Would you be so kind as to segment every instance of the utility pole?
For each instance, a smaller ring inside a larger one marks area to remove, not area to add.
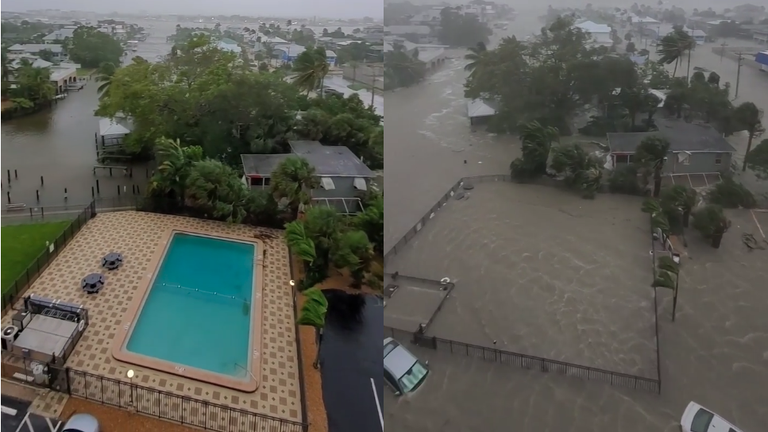
[[[692,51],[693,47],[689,48],[689,49],[687,65],[687,81],[689,85],[690,83],[690,73],[691,61]],[[692,43],[695,44],[697,43],[694,37],[695,29],[695,25],[691,30],[691,34],[690,32]]]
[[[370,68],[372,72],[371,79],[371,90],[370,88],[371,95],[371,99],[370,106],[372,109],[374,105],[375,89],[375,84],[378,77],[377,72],[377,67],[373,66],[375,67],[370,67]]]
[[[739,87],[740,79],[740,74],[743,63],[743,52],[739,52],[738,55],[738,59],[737,76],[735,88],[734,100],[738,98]]]
[[[725,50],[725,49],[728,45],[725,41],[720,45],[721,47],[720,58],[720,62],[722,63]]]

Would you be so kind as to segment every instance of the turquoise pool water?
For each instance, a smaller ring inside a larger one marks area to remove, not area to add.
[[[235,377],[247,377],[251,320],[251,308],[256,245],[182,233],[174,233],[124,349],[130,352],[190,367]]]

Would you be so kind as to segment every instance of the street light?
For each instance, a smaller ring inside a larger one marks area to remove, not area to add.
[[[130,369],[129,369],[126,374],[127,378],[129,379],[130,393],[130,405],[132,406],[134,405],[133,396],[133,390],[132,379],[135,375],[135,374],[134,370]]]

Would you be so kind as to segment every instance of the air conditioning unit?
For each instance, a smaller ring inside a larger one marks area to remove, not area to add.
[[[13,347],[14,342],[18,336],[19,332],[18,327],[10,325],[3,328],[2,337],[2,351],[11,351]]]
[[[24,330],[28,326],[32,319],[33,315],[29,310],[23,310],[13,315],[12,320],[12,325],[16,326],[20,331]]]

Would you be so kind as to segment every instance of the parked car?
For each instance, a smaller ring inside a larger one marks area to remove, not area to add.
[[[681,421],[681,428],[683,432],[742,432],[741,430],[711,411],[694,402],[690,402],[682,416]]]
[[[323,91],[324,95],[329,96],[339,96],[343,98],[344,94],[340,91],[335,89],[326,87]]]
[[[98,421],[95,417],[89,414],[82,413],[73,415],[66,423],[61,432],[100,432],[100,429]]]
[[[416,391],[425,380],[429,372],[428,366],[428,362],[422,362],[414,355],[398,342],[391,338],[387,338],[383,340],[384,372],[385,383],[399,396]]]

